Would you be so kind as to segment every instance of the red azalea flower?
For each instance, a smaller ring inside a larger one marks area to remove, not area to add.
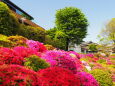
[[[49,68],[43,69],[39,71],[38,72],[40,78],[42,82],[42,85],[45,86],[80,86],[80,84],[79,80],[73,73],[66,69],[58,67],[51,67]]]

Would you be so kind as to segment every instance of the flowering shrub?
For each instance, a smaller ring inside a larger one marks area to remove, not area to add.
[[[67,53],[71,54],[70,55],[76,58],[80,59],[81,58],[80,54],[77,53],[73,51],[71,51]]]
[[[0,47],[11,47],[13,44],[11,41],[7,39],[7,36],[0,34]]]
[[[96,69],[91,71],[90,72],[99,83],[100,86],[113,86],[112,78],[111,77],[110,73],[109,73],[106,71],[100,69]]]
[[[12,49],[6,48],[0,48],[0,64],[20,64],[20,66],[23,62],[23,58],[19,56],[16,56],[14,51]]]
[[[27,58],[25,58],[26,61],[24,63],[25,66],[27,66],[35,71],[39,71],[37,70],[42,69],[49,67],[50,67],[50,63],[49,65],[45,60],[40,58],[40,57],[33,55]]]
[[[21,46],[23,47],[14,47],[13,49],[15,53],[16,51],[16,55],[22,57],[28,57],[32,55],[38,55],[39,56],[41,54],[30,48],[28,48]]]
[[[66,69],[65,69],[58,67],[52,67],[50,68],[43,69],[39,71],[38,70],[38,74],[41,76],[39,76],[42,82],[42,86],[80,86],[80,82],[78,78],[76,77],[78,76],[76,76],[68,70]]]
[[[28,57],[30,57],[28,56],[35,55],[40,56],[40,53],[34,51],[29,48],[23,47],[16,47],[12,49],[8,48],[0,48],[0,64],[14,64],[23,65],[25,60],[23,59]]]
[[[92,75],[88,73],[84,72],[78,72],[77,75],[78,75],[80,80],[81,86],[99,86],[98,83]]]
[[[76,72],[81,70],[82,68],[81,62],[76,58],[70,57],[72,56],[68,55],[70,54],[64,51],[58,51],[54,50],[52,51],[48,51],[40,58],[47,59],[45,60],[51,64],[51,67],[55,67],[56,66],[69,69],[70,70],[74,73],[76,73]]]
[[[27,43],[28,47],[38,52],[43,52],[47,50],[45,46],[41,43],[37,41],[29,40],[27,40],[26,45]]]
[[[45,45],[46,49],[49,50],[54,50],[56,48],[51,45],[47,45],[49,44]]]
[[[25,68],[21,66],[15,65],[0,65],[0,86],[40,86],[40,80],[37,73],[31,70]]]
[[[26,38],[22,36],[16,36],[18,35],[14,36],[9,36],[7,39],[13,43],[12,47],[13,45],[13,47],[18,46],[27,46],[26,43],[27,38]]]
[[[88,57],[89,57],[93,58],[94,56],[94,54],[90,53],[85,55]]]

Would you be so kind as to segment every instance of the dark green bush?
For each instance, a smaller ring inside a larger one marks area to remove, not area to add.
[[[106,60],[104,59],[100,59],[96,62],[101,63],[106,63]]]
[[[35,70],[33,71],[38,71],[39,69],[43,69],[51,66],[49,65],[51,64],[49,64],[44,60],[37,56],[33,55],[27,58],[25,58],[26,62],[23,64],[28,67],[30,67],[28,68]]]
[[[98,82],[99,82],[100,86],[113,86],[112,77],[111,79],[111,74],[106,71],[98,69],[97,69],[90,71],[90,72]]]
[[[8,7],[7,5],[2,2],[0,2],[0,34],[3,34],[8,36],[11,35],[16,35],[18,30],[19,30],[20,26],[19,22],[18,21],[11,11]]]
[[[44,30],[39,27],[35,27],[22,25],[22,26],[19,32],[19,35],[26,37],[26,38],[38,41],[43,42],[45,41],[45,30]]]

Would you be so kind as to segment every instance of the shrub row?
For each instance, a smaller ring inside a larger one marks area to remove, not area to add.
[[[0,34],[3,34],[8,36],[15,35],[21,35],[29,39],[36,40],[42,42],[44,42],[45,38],[44,39],[45,35],[45,30],[42,29],[38,27],[26,26],[22,24],[21,25],[16,17],[8,7],[7,5],[2,2],[0,2]]]

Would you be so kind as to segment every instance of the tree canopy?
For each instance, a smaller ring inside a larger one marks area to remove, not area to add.
[[[108,43],[114,43],[115,45],[115,18],[114,18],[106,24],[104,29],[102,29],[102,30],[99,37],[100,37],[101,43],[105,43],[103,44]]]
[[[56,14],[56,18],[55,22],[56,24],[56,28],[63,31],[67,36],[67,38],[66,42],[68,42],[77,43],[75,44],[80,44],[82,42],[83,38],[85,38],[87,34],[87,30],[88,22],[85,16],[81,11],[80,9],[73,7],[65,7],[65,8],[57,10]],[[68,47],[68,43],[67,44]]]

